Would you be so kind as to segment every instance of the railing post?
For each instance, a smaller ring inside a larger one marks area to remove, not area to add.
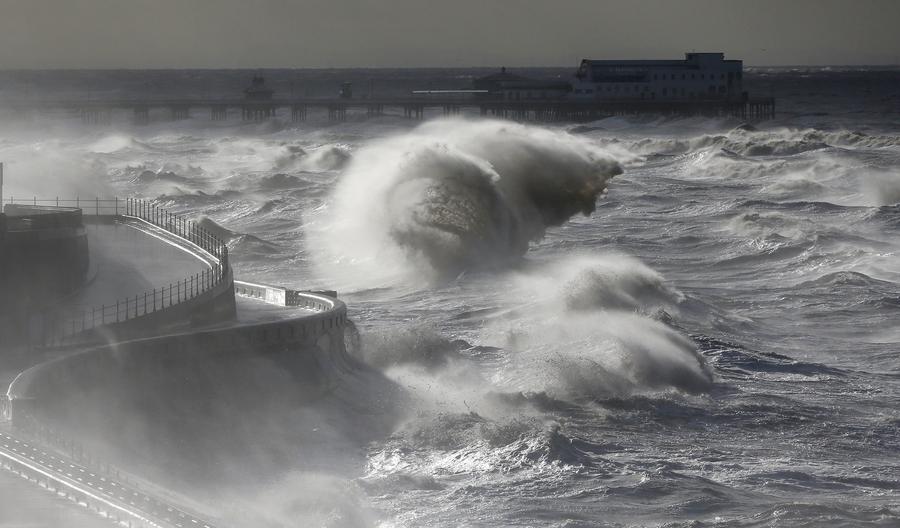
[[[157,291],[154,287],[153,294],[153,312],[155,312],[157,308]]]
[[[101,324],[105,324],[105,305],[101,305]]]
[[[169,305],[171,308],[172,304],[172,291],[173,287],[172,283],[170,283],[169,288]]]
[[[146,315],[147,313],[147,294],[148,293],[144,292],[144,306],[143,315]]]

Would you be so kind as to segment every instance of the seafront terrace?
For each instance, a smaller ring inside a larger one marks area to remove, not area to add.
[[[29,315],[29,341],[24,348],[5,346],[1,370],[8,388],[0,399],[0,469],[125,527],[174,527],[223,525],[214,515],[198,513],[191,500],[125,470],[129,441],[120,438],[121,407],[125,401],[137,406],[126,413],[132,419],[136,410],[165,426],[167,417],[186,408],[175,392],[158,387],[172,382],[180,387],[180,396],[198,399],[215,398],[208,384],[210,372],[219,372],[223,363],[241,371],[263,357],[294,363],[310,399],[328,394],[352,362],[345,356],[343,336],[347,318],[344,303],[325,294],[233,280],[226,243],[188,218],[162,210],[150,201],[131,199],[8,199],[4,201],[18,214],[7,218],[2,235],[6,241],[63,227],[65,236],[87,236],[91,262],[85,286]],[[141,403],[151,391],[172,395],[168,410],[142,408]],[[200,424],[186,436],[170,442],[180,445],[213,424]],[[109,419],[110,432],[86,420],[87,416]],[[118,458],[98,442],[117,440]],[[170,433],[160,432],[160,442]]]

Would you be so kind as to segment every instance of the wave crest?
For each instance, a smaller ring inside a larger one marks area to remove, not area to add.
[[[336,190],[332,216],[323,237],[328,251],[336,260],[385,266],[385,260],[433,276],[452,276],[466,269],[500,266],[525,254],[530,241],[540,239],[549,227],[561,225],[576,214],[591,215],[598,197],[605,193],[610,178],[621,173],[621,166],[593,143],[569,134],[523,125],[490,121],[439,120],[428,123],[407,134],[373,144],[358,151]]]

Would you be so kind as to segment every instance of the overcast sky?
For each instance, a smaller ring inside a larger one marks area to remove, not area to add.
[[[811,64],[900,64],[900,0],[354,0],[0,0],[0,68],[199,68],[461,66],[570,66],[584,58],[680,58],[684,51],[721,51],[750,65]]]

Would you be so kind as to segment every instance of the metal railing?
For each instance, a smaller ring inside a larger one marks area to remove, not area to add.
[[[195,222],[161,208],[146,200],[126,199],[124,203],[123,216],[137,218],[163,229],[178,237],[188,241],[217,259],[221,267],[228,269],[228,252],[227,245],[215,235]],[[118,202],[116,206],[118,212]]]
[[[82,215],[91,216],[116,216],[122,214],[124,210],[125,204],[130,199],[122,199],[117,197],[111,198],[103,198],[83,199],[77,196],[73,199],[60,199],[59,197],[49,198],[40,198],[35,197],[27,198],[16,198],[11,196],[4,199],[3,204],[12,204],[49,207],[72,208],[82,209]]]
[[[36,206],[72,207],[87,206],[87,211],[97,216],[107,216],[137,219],[184,240],[206,253],[215,263],[208,269],[167,285],[81,311],[77,316],[52,317],[44,326],[50,332],[44,336],[45,344],[58,344],[77,335],[104,325],[120,323],[149,315],[179,304],[196,299],[230,281],[228,249],[226,243],[195,222],[161,208],[149,201],[136,199],[101,199],[85,200],[33,199],[23,201],[10,197],[8,202]]]

